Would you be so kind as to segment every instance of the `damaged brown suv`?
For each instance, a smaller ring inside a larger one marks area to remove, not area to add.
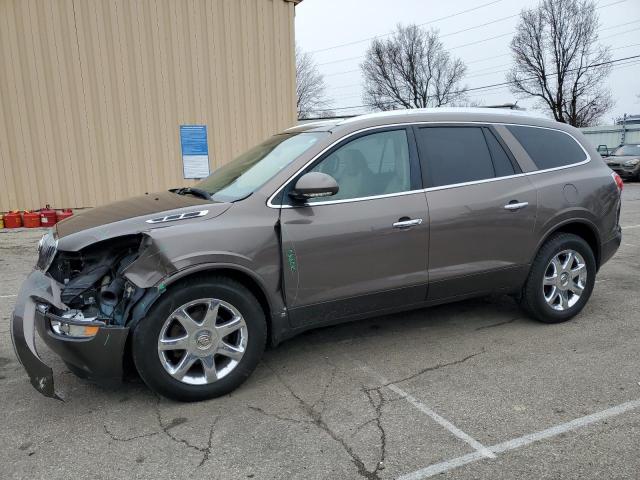
[[[530,317],[549,323],[566,321],[579,313],[590,297],[598,269],[616,252],[621,240],[619,218],[622,184],[578,130],[566,125],[511,112],[476,109],[435,109],[384,113],[299,126],[272,137],[221,168],[195,186],[156,193],[96,208],[64,221],[42,238],[37,266],[22,286],[12,318],[11,332],[17,354],[37,390],[54,397],[52,370],[40,360],[35,347],[35,332],[77,375],[103,382],[121,379],[124,365],[132,365],[150,388],[163,395],[180,400],[199,400],[228,393],[240,385],[255,368],[265,349],[310,328],[494,293],[514,294]]]

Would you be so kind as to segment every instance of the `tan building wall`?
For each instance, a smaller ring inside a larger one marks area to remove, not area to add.
[[[38,208],[48,203],[57,208],[94,206],[137,194],[192,183],[183,177],[179,129],[180,124],[205,124],[207,128],[211,171],[269,135],[295,124],[294,2],[279,0],[0,0],[0,211]]]

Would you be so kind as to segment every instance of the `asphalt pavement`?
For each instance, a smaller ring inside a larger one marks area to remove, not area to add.
[[[56,356],[39,343],[43,358],[54,368],[55,383],[65,402],[42,397],[31,386],[13,351],[9,334],[9,318],[20,283],[36,262],[36,245],[42,230],[0,231],[0,461],[2,478],[49,479],[103,478],[316,479],[418,479],[431,477],[459,479],[568,478],[638,478],[640,470],[640,314],[640,183],[630,183],[625,186],[622,218],[623,244],[615,257],[600,270],[593,296],[583,312],[571,322],[548,326],[526,318],[510,296],[490,297],[310,331],[267,352],[253,376],[242,387],[227,397],[194,404],[183,404],[156,397],[140,381],[134,381],[106,389],[76,378]]]

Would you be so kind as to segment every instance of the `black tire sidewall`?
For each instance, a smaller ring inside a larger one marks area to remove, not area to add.
[[[238,282],[225,278],[213,279],[199,279],[186,281],[169,289],[152,307],[147,316],[140,321],[133,332],[132,347],[134,363],[141,377],[148,386],[157,393],[169,398],[181,401],[197,401],[220,396],[231,392],[249,377],[259,362],[266,344],[267,332],[265,316],[261,306],[248,289]],[[179,381],[169,375],[161,364],[157,349],[157,343],[161,328],[169,315],[182,305],[201,298],[215,298],[230,303],[242,314],[247,325],[248,339],[245,354],[234,370],[221,379],[209,385],[190,385]]]
[[[536,319],[546,323],[558,323],[566,321],[572,318],[582,310],[588,301],[594,288],[596,272],[596,262],[594,254],[588,243],[579,236],[571,234],[560,234],[548,240],[540,250],[533,263],[524,293],[525,309]],[[584,258],[587,270],[587,279],[584,291],[576,304],[565,311],[557,311],[550,307],[545,300],[542,287],[543,277],[549,263],[553,257],[562,251],[570,249],[576,251]]]

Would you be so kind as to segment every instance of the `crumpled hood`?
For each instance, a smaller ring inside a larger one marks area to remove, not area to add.
[[[190,195],[180,195],[167,191],[148,194],[109,204],[78,213],[58,223],[55,228],[60,242],[59,246],[62,250],[75,251],[95,242],[123,235],[140,233],[155,228],[161,228],[184,223],[204,220],[215,217],[225,212],[233,204],[203,199]],[[207,210],[208,214],[193,219],[154,224],[146,223],[147,220],[168,215]]]

